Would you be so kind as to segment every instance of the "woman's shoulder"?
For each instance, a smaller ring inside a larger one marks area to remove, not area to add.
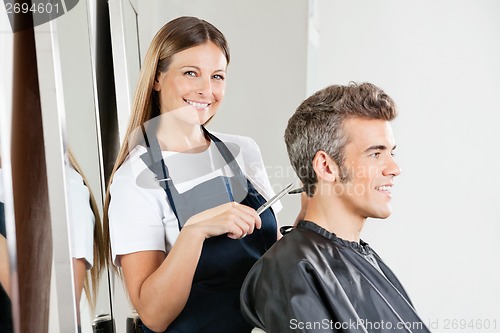
[[[120,167],[115,172],[111,186],[115,188],[119,185],[120,189],[122,186],[131,187],[137,187],[143,189],[157,188],[157,182],[155,182],[155,176],[142,159],[141,156],[147,152],[146,148],[142,146],[137,146],[132,149]]]
[[[147,168],[147,166],[141,158],[142,155],[147,152],[145,147],[141,146],[135,146],[129,153],[123,162],[118,168],[115,172],[113,179],[118,179],[125,178],[134,177],[135,171],[137,170],[141,171]]]

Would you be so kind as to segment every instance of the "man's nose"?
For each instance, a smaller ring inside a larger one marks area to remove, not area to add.
[[[402,171],[398,164],[397,164],[392,156],[391,155],[389,163],[384,170],[383,173],[386,176],[392,175],[393,176],[398,176]]]

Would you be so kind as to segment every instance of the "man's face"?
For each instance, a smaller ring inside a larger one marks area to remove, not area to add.
[[[387,218],[391,213],[391,190],[394,183],[394,178],[402,172],[394,160],[393,153],[395,146],[395,141],[391,127],[388,121],[357,118],[349,118],[344,123],[344,129],[349,141],[345,147],[345,160],[344,164],[345,172],[348,178],[345,182],[338,181],[335,187],[335,192],[350,213],[358,217]]]

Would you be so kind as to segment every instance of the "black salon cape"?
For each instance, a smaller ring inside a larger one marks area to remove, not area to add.
[[[377,254],[364,242],[356,243],[343,240],[312,222],[302,221],[273,246],[251,269],[244,282],[241,292],[241,307],[244,317],[253,325],[262,329],[268,333],[304,332],[429,332],[415,311],[405,291],[391,270],[385,265]]]

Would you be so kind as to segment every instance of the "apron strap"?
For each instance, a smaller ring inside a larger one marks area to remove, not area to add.
[[[228,165],[235,176],[237,176],[236,179],[239,179],[241,183],[241,186],[246,187],[246,177],[243,173],[236,160],[234,156],[228,148],[226,144],[217,137],[211,133],[202,125],[201,127],[206,136],[208,136],[216,146],[218,150]],[[233,192],[231,188],[231,185],[227,178],[224,178],[225,185],[231,201],[234,201]],[[245,183],[243,183],[243,179],[245,179]]]
[[[158,141],[155,133],[147,133],[144,125],[141,125],[142,133],[146,143],[147,152],[140,156],[143,161],[154,174],[159,182],[160,185],[165,191],[169,204],[173,211],[178,221],[179,228],[181,228],[180,221],[175,205],[173,197],[179,195],[170,177],[168,168],[164,161]],[[208,136],[215,144],[217,148],[235,176],[242,176],[246,179],[234,156],[225,144],[221,140],[211,133],[202,125],[201,128],[206,136]],[[226,187],[231,200],[234,201],[231,186],[225,178]]]
[[[180,228],[179,218],[174,202],[171,189],[172,187],[176,193],[177,192],[172,180],[169,175],[169,171],[168,168],[164,162],[160,147],[155,133],[152,135],[148,136],[145,129],[144,125],[141,125],[141,127],[146,144],[147,152],[140,156],[142,160],[155,175],[160,185],[164,190],[171,208],[178,221],[179,227]]]
[[[221,154],[233,173],[237,176],[244,176],[244,175],[236,160],[234,156],[225,144],[221,140],[211,133],[203,126],[201,126],[202,129],[205,134],[206,135],[213,141]]]

